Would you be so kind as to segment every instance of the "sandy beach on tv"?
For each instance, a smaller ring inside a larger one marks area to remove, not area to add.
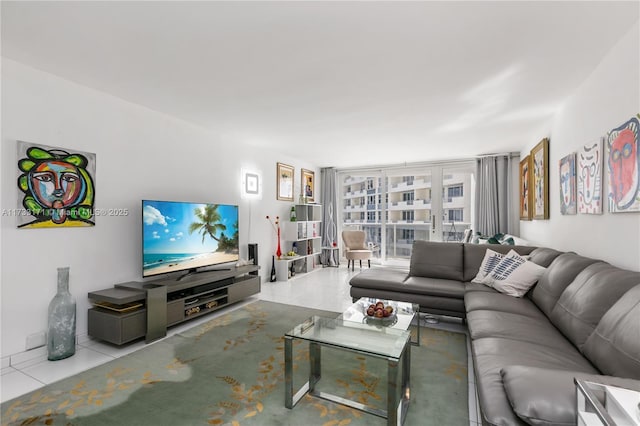
[[[196,258],[183,261],[177,261],[170,264],[148,269],[147,274],[152,275],[168,273],[189,269],[203,267],[226,262],[234,262],[238,260],[238,254],[234,253],[215,252],[203,255],[200,255]]]

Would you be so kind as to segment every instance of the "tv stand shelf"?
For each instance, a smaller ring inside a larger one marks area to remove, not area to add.
[[[117,284],[112,288],[91,292],[87,295],[94,305],[88,312],[88,334],[93,337],[119,345],[145,337],[147,343],[165,336],[167,327],[216,311],[226,306],[237,302],[260,291],[260,277],[258,273],[259,265],[248,265],[227,270],[202,272],[182,279],[169,278],[155,281],[135,282],[128,282]]]

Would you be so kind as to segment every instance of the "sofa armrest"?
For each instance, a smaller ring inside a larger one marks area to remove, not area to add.
[[[640,380],[630,379],[571,371],[567,371],[514,365],[502,368],[501,373],[503,384],[509,401],[516,415],[528,424],[535,425],[575,425],[576,419],[576,390],[573,378],[640,391]]]
[[[356,287],[378,289],[393,291],[398,291],[408,276],[406,272],[389,269],[376,268],[365,270],[352,277],[349,282],[352,287]]]

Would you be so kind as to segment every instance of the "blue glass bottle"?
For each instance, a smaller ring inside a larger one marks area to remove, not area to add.
[[[52,361],[64,359],[69,357],[75,354],[76,320],[76,303],[75,298],[69,293],[69,267],[58,268],[57,285],[57,293],[51,301],[48,308],[48,326],[47,341],[48,359]]]

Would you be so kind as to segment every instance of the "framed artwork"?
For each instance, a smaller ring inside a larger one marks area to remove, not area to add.
[[[602,214],[602,176],[603,158],[602,149],[603,141],[600,139],[581,148],[577,155],[577,178],[578,212],[582,214]]]
[[[301,183],[302,181],[301,189],[302,195],[306,200],[308,202],[315,202],[315,188],[314,184],[315,184],[314,172],[306,169],[301,169]]]
[[[527,155],[520,163],[520,172],[519,176],[520,192],[520,220],[531,220],[531,196],[530,185],[531,181],[530,174],[530,155]]]
[[[549,202],[548,155],[548,149],[549,139],[546,138],[541,141],[532,149],[530,154],[531,160],[531,180],[532,202],[531,206],[533,219],[549,219]]]
[[[18,193],[18,209],[17,220],[19,228],[55,228],[95,226],[95,189],[96,155],[92,153],[44,145],[17,141],[17,166],[20,174],[17,179]]]
[[[293,191],[294,185],[294,167],[289,165],[278,162],[277,165],[277,200],[288,201],[293,201],[294,199]]]
[[[638,132],[640,113],[620,126],[608,132],[607,141],[608,159],[607,163],[608,169],[608,195],[609,211],[613,213],[624,212],[640,212],[640,157]]]
[[[573,215],[577,214],[576,165],[576,154],[572,153],[562,158],[559,162],[560,199],[560,212],[564,215]]]

